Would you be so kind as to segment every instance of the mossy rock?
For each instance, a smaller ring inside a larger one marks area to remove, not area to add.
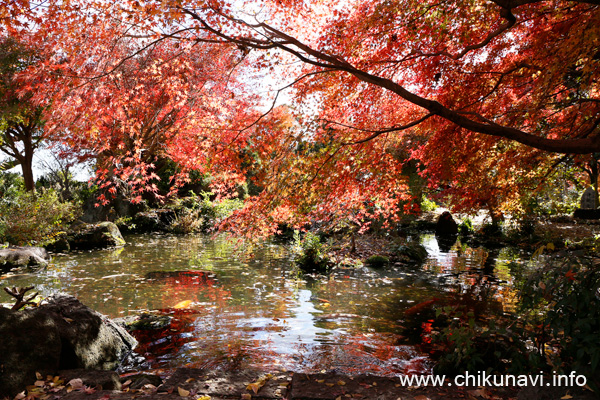
[[[145,313],[137,316],[120,321],[125,327],[128,331],[143,330],[155,330],[164,329],[169,327],[171,323],[172,317],[165,315],[157,315]]]
[[[80,250],[84,250],[115,247],[124,246],[126,243],[117,226],[113,222],[105,221],[94,224],[87,224],[83,223],[76,225],[68,235],[68,241],[71,249]]]
[[[368,257],[365,261],[365,265],[366,265],[373,268],[382,268],[387,265],[388,265],[390,261],[388,257],[380,255],[375,255]]]
[[[396,250],[396,256],[405,261],[421,263],[427,258],[427,251],[424,246],[415,242],[411,242],[400,246]]]

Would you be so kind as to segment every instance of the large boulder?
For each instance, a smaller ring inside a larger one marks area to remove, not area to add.
[[[454,219],[449,211],[444,211],[439,217],[437,221],[436,226],[435,232],[437,236],[443,236],[458,235],[458,225]]]
[[[101,314],[92,310],[78,301],[75,297],[63,294],[57,294],[48,298],[40,307],[14,311],[0,307],[0,374],[0,394],[13,396],[36,380],[36,373],[53,374],[60,370],[77,368],[106,370],[115,369],[137,344],[136,340],[120,326]]]
[[[43,266],[47,265],[50,257],[47,251],[41,247],[15,247],[17,246],[0,249],[0,270],[8,270],[17,267],[36,266],[40,265]]]
[[[80,223],[72,227],[72,229],[68,236],[69,247],[74,250],[86,250],[103,248],[118,247],[127,244],[117,226],[114,223],[107,221],[102,222],[90,224],[84,223]]]

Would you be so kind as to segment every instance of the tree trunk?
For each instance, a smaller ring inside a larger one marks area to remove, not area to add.
[[[35,191],[35,183],[33,175],[32,162],[32,153],[31,156],[26,156],[23,162],[21,162],[22,171],[25,185],[25,189],[28,191]]]

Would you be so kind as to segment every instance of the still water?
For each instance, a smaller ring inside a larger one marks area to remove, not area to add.
[[[328,277],[301,276],[295,268],[285,247],[269,242],[253,247],[241,246],[222,237],[204,236],[135,235],[127,237],[127,246],[119,249],[56,255],[47,269],[36,273],[16,272],[0,276],[0,286],[34,286],[43,297],[59,291],[73,294],[90,307],[113,318],[139,315],[145,313],[172,317],[170,324],[162,329],[137,331],[136,336],[140,342],[137,352],[146,360],[135,368],[167,373],[182,366],[218,369],[253,368],[268,370],[282,369],[309,372],[334,369],[346,373],[370,373],[384,375],[429,372],[432,366],[427,350],[427,327],[431,320],[433,307],[460,303],[469,304],[485,316],[513,311],[512,279],[507,263],[516,256],[508,250],[491,251],[454,244],[451,248],[441,248],[432,234],[417,238],[428,250],[428,260],[421,266],[395,265],[378,270],[366,268],[338,268]],[[1,293],[0,302],[9,302],[8,295]]]

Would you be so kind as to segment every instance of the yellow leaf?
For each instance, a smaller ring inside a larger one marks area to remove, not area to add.
[[[191,392],[180,387],[178,387],[178,392],[179,396],[184,397],[190,396],[189,395],[190,393]]]
[[[346,381],[340,380],[337,382],[338,385],[343,386],[347,383],[344,382]]]
[[[203,396],[202,396],[197,399],[198,400],[211,400],[211,397],[207,395]]]
[[[192,303],[192,301],[190,300],[185,300],[178,303],[173,307],[176,309],[182,309],[189,308],[189,307]]]
[[[572,399],[573,397],[567,394],[568,395],[566,395],[562,397],[561,396],[561,400],[563,400]]]
[[[553,243],[548,243],[546,246],[547,249],[551,251],[554,251],[555,249],[555,247]]]
[[[256,382],[255,383],[251,383],[247,385],[247,390],[251,390],[256,394],[261,387],[263,386]]]

